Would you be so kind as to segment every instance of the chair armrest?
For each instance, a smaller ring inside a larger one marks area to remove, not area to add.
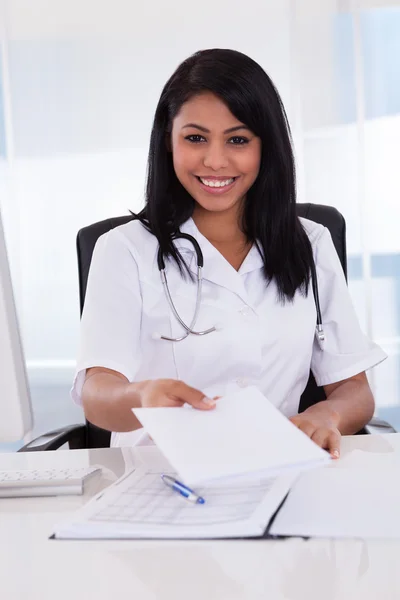
[[[44,434],[39,436],[18,450],[18,452],[48,451],[52,450],[56,450],[66,443],[68,443],[70,449],[83,449],[87,447],[86,440],[87,434],[86,429],[86,425],[82,424],[64,427]]]
[[[373,417],[370,421],[365,427],[366,432],[370,434],[377,434],[396,433],[396,431],[390,424],[383,420],[376,417]]]

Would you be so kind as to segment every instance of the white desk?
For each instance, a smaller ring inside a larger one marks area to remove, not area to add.
[[[165,541],[107,542],[69,542],[48,540],[54,525],[98,491],[109,484],[135,463],[150,461],[155,457],[153,447],[133,450],[60,451],[48,453],[0,454],[0,468],[24,468],[100,464],[104,469],[103,477],[90,483],[85,496],[32,499],[0,499],[0,598],[6,600],[46,600],[52,598],[60,600],[164,600],[168,599],[213,600],[379,600],[398,600],[400,596],[400,542],[381,542],[316,540],[180,542]],[[343,439],[342,456],[335,469],[351,462],[353,449],[363,450],[375,464],[400,466],[400,434],[390,434],[385,436],[356,436]]]

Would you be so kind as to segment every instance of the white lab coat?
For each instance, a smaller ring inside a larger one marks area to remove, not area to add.
[[[157,264],[158,245],[155,238],[137,221],[132,221],[101,236],[96,245],[92,260],[81,324],[80,345],[72,397],[79,405],[86,369],[96,366],[119,371],[130,381],[164,378],[179,379],[211,396],[222,395],[249,385],[256,385],[267,399],[288,416],[296,414],[311,368],[318,385],[334,383],[369,369],[386,358],[385,352],[366,338],[360,329],[350,298],[341,266],[328,229],[307,219],[300,219],[312,244],[317,273],[323,324],[327,338],[322,351],[315,338],[316,312],[312,290],[306,298],[297,292],[293,303],[279,303],[274,280],[267,286],[262,273],[262,259],[254,245],[239,270],[235,270],[197,228],[191,218],[181,228],[182,232],[189,233],[199,242],[204,258],[202,302],[195,330],[203,330],[218,324],[219,330],[203,337],[191,336],[177,343],[152,338],[155,332],[176,338],[183,334],[182,328],[173,315],[164,293]],[[195,306],[196,284],[182,278],[174,262],[167,262],[166,269],[170,291],[177,310],[184,321],[190,323]],[[113,434],[111,444],[117,446],[135,444],[144,434],[140,431]],[[196,256],[189,241],[180,239],[175,242],[194,274],[196,270]]]

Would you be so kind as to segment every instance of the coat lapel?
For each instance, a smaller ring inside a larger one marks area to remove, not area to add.
[[[248,296],[245,288],[243,274],[262,266],[262,261],[257,249],[254,245],[242,265],[238,273],[223,256],[199,231],[194,223],[193,219],[190,219],[180,227],[181,232],[186,233],[194,237],[199,244],[204,257],[203,278],[221,287],[228,289],[240,297],[244,302],[248,303]],[[187,263],[190,270],[196,275],[197,273],[197,258],[193,246],[189,240],[178,238],[175,242],[176,247],[180,250]]]

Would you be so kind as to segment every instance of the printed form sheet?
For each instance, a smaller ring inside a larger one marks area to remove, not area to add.
[[[161,471],[141,468],[130,473],[93,499],[68,522],[56,528],[55,537],[68,539],[165,538],[202,538],[256,536],[262,535],[275,512],[287,494],[296,476],[292,473],[277,477],[257,478],[245,483],[233,479],[228,482],[197,488],[195,492],[205,497],[205,504],[193,504],[165,485],[161,479]]]

